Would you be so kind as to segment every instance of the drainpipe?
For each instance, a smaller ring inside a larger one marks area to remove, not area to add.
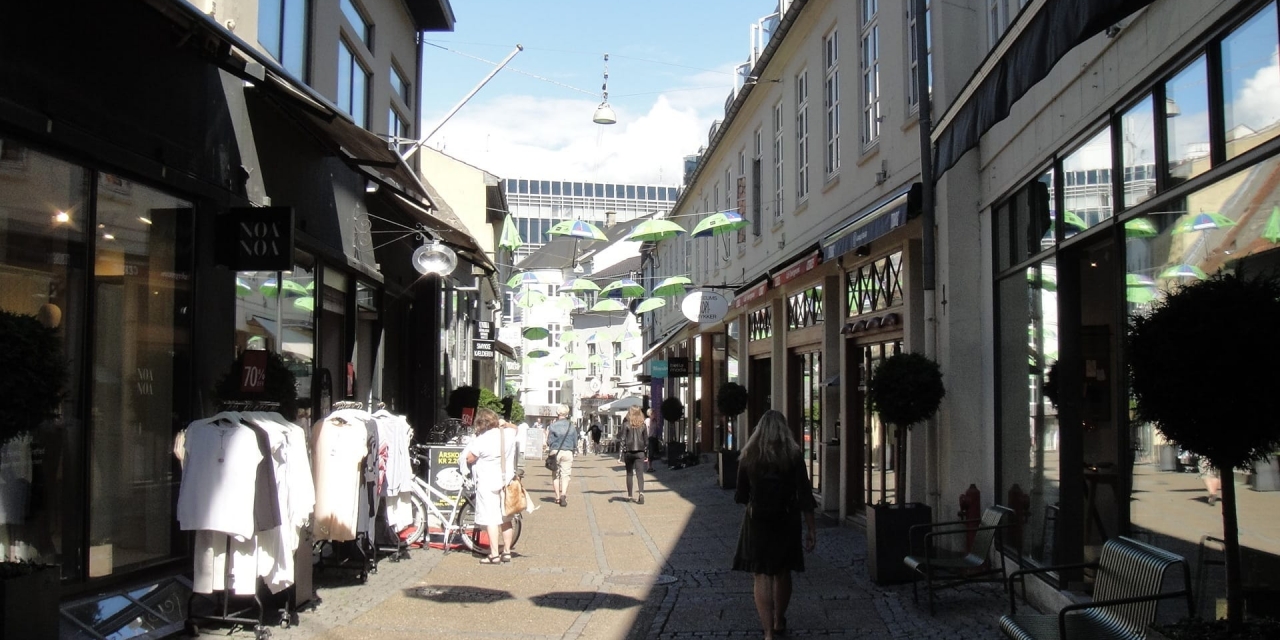
[[[931,138],[931,105],[926,18],[926,0],[912,0],[912,12],[915,16],[915,57],[917,61],[916,87],[918,98],[918,122],[920,150],[920,177],[922,185],[922,271],[923,287],[925,356],[937,361],[936,326],[936,260],[934,183]],[[926,479],[927,501],[935,511],[940,511],[939,450],[937,416],[929,420],[926,430]]]

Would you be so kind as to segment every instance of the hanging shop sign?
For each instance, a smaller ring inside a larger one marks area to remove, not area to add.
[[[701,290],[688,293],[681,304],[683,315],[691,321],[703,324],[716,323],[723,319],[727,313],[729,308],[728,300],[720,293],[708,290]]]
[[[478,321],[476,325],[474,339],[484,341],[490,341],[494,340],[493,322],[489,321]]]
[[[667,373],[669,378],[688,377],[690,373],[690,363],[688,357],[673,357],[667,359]]]
[[[668,375],[668,360],[654,360],[649,362],[650,370],[650,375],[654,378],[658,378],[665,379]]]
[[[822,255],[820,251],[814,251],[813,253],[797,261],[785,269],[773,275],[772,282],[774,287],[781,286],[816,268],[822,261]]]
[[[736,296],[731,305],[736,309],[745,306],[767,294],[770,284],[768,280],[764,280],[741,294]]]
[[[472,340],[472,358],[480,360],[493,360],[495,356],[494,340]]]
[[[294,216],[292,207],[244,207],[233,208],[218,218],[218,228],[215,238],[215,254],[217,262],[232,271],[292,271],[294,256]]]

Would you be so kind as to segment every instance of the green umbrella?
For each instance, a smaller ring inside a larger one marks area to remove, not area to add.
[[[547,277],[542,272],[530,271],[517,273],[512,275],[505,284],[509,287],[517,287],[532,284],[541,284],[547,282]]]
[[[315,284],[315,280],[313,279],[307,283],[305,287],[306,291],[310,292],[314,291]]]
[[[1217,212],[1205,212],[1187,216],[1175,226],[1173,233],[1177,234],[1223,228],[1236,225],[1235,221]]]
[[[1194,265],[1188,264],[1178,264],[1168,268],[1159,274],[1159,278],[1194,278],[1200,280],[1205,280],[1208,276],[1202,269]]]
[[[1089,226],[1085,220],[1078,215],[1067,209],[1064,213],[1063,220],[1065,224],[1081,229],[1087,229]]]
[[[556,377],[557,381],[563,382],[571,380],[575,377],[566,373]],[[579,369],[584,369],[585,367],[579,367]]]
[[[590,310],[594,312],[604,312],[627,311],[627,307],[620,301],[612,299],[600,299]]]
[[[565,236],[582,239],[593,240],[607,240],[607,236],[595,225],[589,222],[578,220],[567,220],[555,224],[545,233],[549,236]]]
[[[237,277],[235,280],[235,288],[237,297],[243,297],[250,294],[252,291],[252,287],[241,279]]]
[[[528,352],[528,357],[533,358],[543,358],[551,354],[547,349],[535,349]]]
[[[645,288],[629,278],[622,278],[603,287],[600,291],[600,296],[609,298],[638,297],[645,295]]]
[[[615,355],[615,358],[622,360],[634,359],[635,355],[632,351],[625,351],[625,350]]]
[[[1158,231],[1154,223],[1149,218],[1134,218],[1124,223],[1125,233],[1126,237],[1131,238],[1146,238],[1158,236]]]
[[[284,280],[283,289],[286,294],[291,294],[297,296],[306,296],[310,294],[304,286],[294,281],[286,279]],[[270,297],[274,297],[278,295],[280,288],[275,278],[271,278],[266,281],[259,287],[259,291],[265,296]]]
[[[637,314],[649,312],[666,306],[666,301],[660,298],[648,298],[639,302],[634,311]]]
[[[588,362],[592,364],[601,365],[605,362],[603,358],[600,354],[594,354],[588,357]]]
[[[648,241],[655,242],[676,237],[687,232],[684,228],[673,221],[660,219],[651,219],[640,222],[627,237],[628,240],[639,241]]]
[[[566,329],[561,332],[560,337],[560,341],[563,343],[568,342],[572,342],[578,340],[580,336],[576,330],[572,329]]]
[[[553,308],[565,311],[572,311],[576,306],[576,299],[570,295],[558,295],[550,298],[550,303]]]
[[[750,226],[750,222],[734,211],[722,211],[711,215],[700,221],[694,228],[690,235],[697,238],[716,236]]]
[[[547,338],[550,334],[549,330],[543,327],[530,326],[522,330],[522,335],[525,339],[532,340],[541,340]]]
[[[673,276],[664,279],[655,286],[652,291],[652,295],[656,297],[664,297],[681,295],[686,292],[687,287],[691,286],[692,282],[690,278],[682,276]]]
[[[1273,244],[1280,243],[1280,206],[1276,206],[1271,213],[1266,224],[1261,237],[1268,240]]]
[[[577,370],[586,369],[586,363],[581,355],[569,353],[564,357],[563,362],[566,370]]]
[[[1148,303],[1154,300],[1158,295],[1158,291],[1152,278],[1139,274],[1130,273],[1126,275],[1126,299],[1130,302],[1141,304]]]
[[[563,291],[578,292],[587,292],[600,291],[601,287],[589,279],[583,278],[576,278],[560,289]]]
[[[524,291],[516,297],[515,302],[518,306],[531,309],[537,306],[544,304],[547,300],[546,294],[531,289]]]
[[[513,252],[524,245],[511,215],[507,215],[504,220],[499,243],[499,248],[505,248]]]
[[[294,299],[293,304],[295,308],[309,312],[314,311],[314,305],[315,299],[311,296],[307,296]]]

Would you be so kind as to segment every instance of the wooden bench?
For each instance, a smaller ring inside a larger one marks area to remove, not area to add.
[[[1140,640],[1145,638],[1147,627],[1155,620],[1158,600],[1185,597],[1189,616],[1194,612],[1188,567],[1182,557],[1159,548],[1125,537],[1117,537],[1106,541],[1098,562],[1044,567],[1016,571],[1009,575],[1010,614],[1000,618],[1000,627],[1006,636],[1015,640],[1128,639]],[[1022,580],[1025,601],[1025,575],[1084,568],[1095,569],[1094,598],[1092,602],[1073,604],[1052,615],[1017,614],[1013,587],[1015,580]],[[1175,564],[1182,564],[1184,588],[1176,591],[1161,591],[1166,571]]]

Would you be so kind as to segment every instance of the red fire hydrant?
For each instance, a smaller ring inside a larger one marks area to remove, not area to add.
[[[966,521],[966,526],[968,530],[966,537],[966,549],[971,549],[981,516],[981,497],[980,490],[972,483],[969,488],[959,496],[959,506],[960,510],[958,514],[959,519]]]

